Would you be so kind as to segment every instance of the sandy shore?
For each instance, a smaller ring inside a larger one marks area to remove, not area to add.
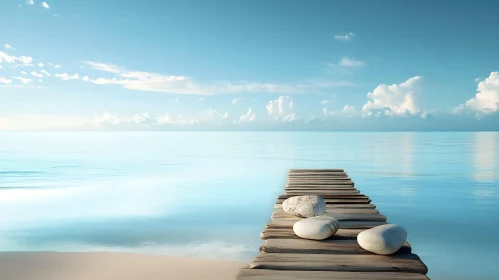
[[[89,253],[25,252],[0,252],[0,279],[5,280],[123,280],[157,280],[191,280],[195,279],[210,280],[234,280],[239,268],[248,264],[232,261],[199,259],[154,255],[144,255],[128,253],[111,253],[105,252]]]

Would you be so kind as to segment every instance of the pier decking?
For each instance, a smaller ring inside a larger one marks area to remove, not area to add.
[[[279,196],[269,222],[261,234],[264,244],[260,248],[260,254],[252,260],[248,268],[241,269],[237,277],[238,280],[272,280],[311,279],[315,280],[336,279],[364,279],[379,280],[384,279],[427,280],[427,268],[417,255],[413,253],[410,245],[406,242],[398,252],[390,256],[377,255],[364,250],[358,244],[356,238],[361,231],[386,223],[386,217],[379,212],[369,198],[356,189],[353,182],[342,169],[290,169],[288,176],[288,181],[283,195]],[[293,195],[320,195],[326,202],[326,215],[331,215],[339,220],[340,227],[336,234],[326,240],[318,241],[303,239],[295,235],[292,228],[293,224],[301,218],[289,215],[282,210],[282,202]]]

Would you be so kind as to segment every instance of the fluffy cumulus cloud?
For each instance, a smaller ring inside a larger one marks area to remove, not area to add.
[[[491,72],[488,78],[478,83],[477,90],[475,97],[468,100],[463,104],[459,106],[454,110],[457,112],[462,112],[467,110],[475,112],[479,114],[488,114],[493,113],[499,111],[499,72]]]
[[[281,119],[284,121],[293,121],[296,119],[296,115],[293,111],[294,103],[291,97],[287,96],[280,96],[278,99],[269,101],[266,107],[267,110],[269,115],[273,116],[276,120]]]
[[[28,5],[34,5],[34,0],[27,0],[26,3]]]
[[[147,113],[136,114],[131,118],[130,123],[138,125],[142,125],[149,126],[153,125],[157,123],[157,119],[153,116],[150,114],[146,112]]]
[[[0,51],[0,64],[4,63],[11,64],[15,67],[24,66],[32,66],[33,58],[28,56],[12,56],[4,52]]]
[[[8,44],[5,44],[3,45],[5,49],[10,49],[14,50],[15,48]]]
[[[210,109],[206,110],[203,112],[206,114],[207,118],[209,121],[213,121],[223,119],[227,119],[229,115],[228,116],[228,112],[222,113],[221,113],[216,110]]]
[[[121,118],[114,114],[110,113],[106,111],[105,113],[99,114],[95,113],[94,115],[94,119],[97,124],[112,125],[117,125],[121,123]]]
[[[33,71],[32,70],[31,75],[38,78],[42,78],[43,76],[43,74],[35,72],[36,71]]]
[[[27,84],[32,82],[32,80],[27,78],[15,76],[13,78],[19,81],[23,84]]]
[[[121,67],[111,64],[86,61],[86,65],[92,69],[113,74],[113,77],[90,79],[89,82],[102,85],[119,85],[126,89],[142,91],[161,92],[176,94],[190,94],[207,95],[237,93],[283,93],[287,94],[300,93],[306,93],[312,91],[317,91],[344,86],[353,86],[353,83],[342,81],[336,81],[308,80],[297,83],[285,84],[268,83],[240,82],[228,82],[224,81],[207,84],[200,83],[187,76],[178,76],[139,71],[130,71]]]
[[[50,9],[50,7],[46,2],[42,2],[41,5],[42,7],[46,9]]]
[[[55,77],[59,78],[63,80],[69,80],[80,79],[79,74],[70,75],[66,73],[63,73],[59,74],[55,74]]]
[[[424,113],[417,106],[416,98],[420,91],[420,85],[422,81],[422,76],[415,76],[400,84],[385,85],[385,84],[378,85],[373,91],[368,93],[367,97],[371,99],[362,107],[362,111],[366,116],[379,115],[380,111],[384,111],[384,114],[389,116],[410,114],[413,115],[420,115]]]
[[[5,77],[0,77],[0,84],[10,84],[12,83],[12,79],[4,78]]]
[[[240,102],[242,99],[242,97],[238,97],[240,98],[236,98],[232,100],[232,104],[236,104]]]
[[[349,33],[342,35],[336,35],[333,37],[337,40],[344,41],[349,41],[353,40],[356,36],[357,35],[352,32],[349,32]]]
[[[249,108],[246,114],[243,114],[238,120],[234,120],[234,123],[252,122],[255,121],[256,117],[256,116],[253,112],[251,108]]]

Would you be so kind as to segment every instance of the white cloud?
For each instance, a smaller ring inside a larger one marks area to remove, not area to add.
[[[40,67],[43,67],[45,65],[42,63],[38,63],[39,68]]]
[[[208,118],[208,120],[213,121],[219,119],[227,119],[228,117],[228,112],[223,113],[219,113],[217,110],[207,109],[209,110],[205,110],[204,113],[207,114]]]
[[[71,76],[70,75],[66,73],[61,73],[63,74],[55,74],[55,77],[62,78],[60,79],[65,80],[80,79],[79,74],[75,74]]]
[[[362,112],[369,116],[373,115],[373,111],[380,110],[385,110],[385,115],[401,115],[409,113],[413,115],[419,114],[421,112],[417,106],[415,98],[419,91],[419,86],[422,80],[422,76],[415,76],[400,84],[387,85],[383,84],[377,86],[373,91],[368,93],[367,97],[371,99],[362,107]]]
[[[33,71],[32,70],[31,75],[38,78],[42,78],[44,76],[41,74],[37,73]]]
[[[14,51],[15,48],[8,44],[5,44],[3,45],[5,49],[13,49]]]
[[[26,3],[28,5],[34,5],[34,0],[27,0]]]
[[[61,65],[49,63],[47,64],[52,67],[57,69],[63,67]]]
[[[143,125],[148,126],[153,125],[157,123],[157,119],[146,112],[147,113],[136,114],[131,118],[130,123],[139,125]]]
[[[89,77],[88,76],[84,76],[82,79],[83,81],[87,81],[88,82],[89,81]]]
[[[42,7],[46,9],[50,9],[50,7],[46,2],[42,2],[41,5]]]
[[[481,78],[477,78],[473,81],[478,82],[482,79]]]
[[[26,84],[30,83],[32,80],[27,78],[19,77],[15,76],[12,78],[19,80],[21,83]]]
[[[293,109],[294,103],[291,97],[287,96],[280,96],[278,99],[269,101],[269,102],[266,106],[269,115],[273,116],[277,120],[281,118],[282,118],[283,121],[292,121],[296,119],[296,116],[294,112],[293,114]]]
[[[46,76],[51,76],[51,75],[48,71],[44,70],[40,70],[40,72],[44,74]]]
[[[28,74],[24,71],[19,72],[24,75],[26,75]]]
[[[100,114],[94,113],[94,118],[95,122],[99,124],[109,125],[117,125],[121,123],[121,118],[114,114],[113,114],[106,111],[102,114]]]
[[[343,86],[351,86],[354,84],[343,81],[336,82],[332,81],[324,81],[310,80],[299,83],[291,84],[255,83],[245,81],[234,83],[224,81],[211,84],[204,84],[198,83],[186,76],[177,76],[146,72],[136,71],[129,71],[116,65],[87,61],[86,64],[91,68],[97,70],[115,74],[115,77],[109,78],[99,78],[90,80],[92,83],[104,85],[119,85],[126,89],[142,91],[163,92],[177,94],[194,94],[205,95],[249,92],[260,93],[284,93],[288,94],[297,93],[304,93]]]
[[[350,67],[360,67],[365,65],[367,64],[363,61],[357,60],[354,58],[343,57],[338,64],[339,66]]]
[[[354,36],[355,38],[356,36],[357,35],[352,32],[349,32],[349,33],[342,35],[335,35],[334,38],[341,41],[349,41],[353,40]]]
[[[197,119],[187,119],[182,116],[183,115],[178,114],[176,118],[171,116],[171,115],[167,113],[162,116],[161,116],[157,119],[157,123],[160,125],[166,125],[170,124],[179,125],[191,125],[199,122]]]
[[[0,51],[0,63],[6,62],[5,63],[12,64],[19,63],[14,66],[31,66],[33,61],[32,57],[26,56],[11,56],[4,52]]]
[[[487,114],[499,111],[499,72],[491,72],[488,78],[478,83],[477,92],[474,98],[467,100],[465,104],[461,105],[454,109],[454,112],[460,112],[465,110],[469,110],[474,111],[481,114]]]
[[[294,113],[290,113],[292,114],[289,114],[283,117],[283,122],[291,122],[295,120],[296,120],[296,114]]]
[[[9,79],[2,77],[0,77],[0,83],[3,84],[11,84],[12,80],[13,79]]]
[[[255,121],[256,117],[256,116],[253,112],[251,108],[250,107],[247,113],[242,115],[239,119],[240,120],[235,120],[234,123],[241,122],[239,123],[246,122],[251,122]]]
[[[269,102],[266,106],[269,115],[281,115],[286,114],[292,111],[294,103],[293,102],[292,98],[288,96],[280,96],[278,99],[269,101]]]
[[[243,97],[238,97],[240,98],[236,98],[232,100],[232,104],[236,104],[243,99],[241,98]]]
[[[93,69],[101,71],[113,73],[117,74],[122,72],[122,71],[121,67],[111,64],[101,63],[97,62],[85,61],[85,63]]]
[[[351,112],[355,112],[355,110],[354,106],[349,105],[345,105],[342,110],[342,112],[348,112],[346,113]]]

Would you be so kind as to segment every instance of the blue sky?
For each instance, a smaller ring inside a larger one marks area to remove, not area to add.
[[[499,38],[497,34],[499,1],[476,1],[465,3],[453,1],[197,1],[148,1],[108,0],[69,1],[55,0],[37,1],[5,0],[0,3],[0,130],[140,130],[144,129],[207,130],[271,129],[364,130],[452,130],[499,129]]]

